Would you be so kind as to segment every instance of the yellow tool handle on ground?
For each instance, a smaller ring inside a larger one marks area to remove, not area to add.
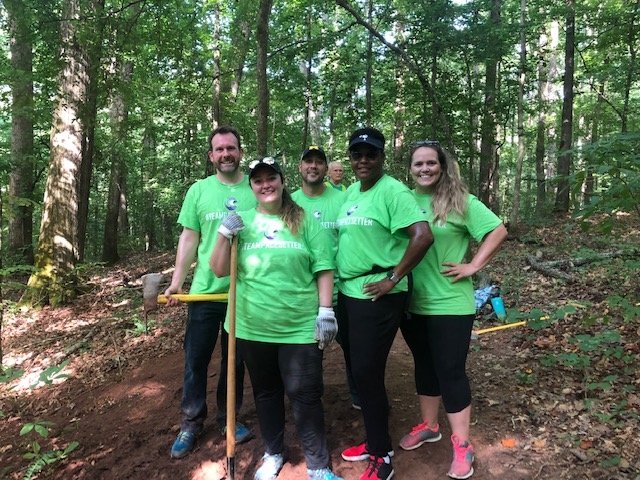
[[[526,325],[527,321],[523,321],[519,322],[513,323],[484,329],[475,331],[474,333],[478,334],[482,334],[497,331],[515,327]]]
[[[217,293],[215,294],[174,294],[170,296],[173,298],[185,302],[208,301],[228,301],[228,293]],[[167,303],[167,299],[165,295],[159,295],[157,299],[158,303]]]

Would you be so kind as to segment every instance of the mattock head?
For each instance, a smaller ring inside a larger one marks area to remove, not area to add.
[[[158,304],[157,300],[159,292],[159,288],[164,276],[162,273],[150,273],[142,276],[143,296],[143,314],[145,322],[145,333],[147,333],[147,316],[150,311],[156,310]]]

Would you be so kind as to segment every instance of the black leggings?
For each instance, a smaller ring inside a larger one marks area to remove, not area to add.
[[[323,407],[321,400],[323,392],[322,361],[322,351],[318,349],[317,344],[279,344],[237,339],[238,350],[242,353],[251,379],[258,420],[266,452],[270,454],[284,453],[285,411],[284,394],[288,396],[293,413],[296,430],[302,446],[308,469],[321,469],[329,466],[329,455],[326,438]]]
[[[470,341],[471,332],[475,315],[424,315],[410,314],[402,321],[401,330],[407,344],[413,354],[415,366],[415,379],[417,394],[427,396],[442,396],[444,406],[447,413],[458,413],[471,404],[471,391],[465,367]]]
[[[368,449],[371,454],[377,456],[385,456],[392,448],[388,425],[389,405],[385,387],[385,371],[388,356],[403,315],[406,293],[386,294],[374,303],[369,299],[357,299],[338,293],[338,318],[342,344],[347,368],[351,368],[359,397],[365,426]]]

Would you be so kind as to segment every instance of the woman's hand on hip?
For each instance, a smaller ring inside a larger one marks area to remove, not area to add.
[[[396,284],[387,278],[385,278],[377,282],[369,283],[364,285],[363,288],[362,293],[368,296],[373,296],[372,301],[375,301],[392,290],[395,285]]]

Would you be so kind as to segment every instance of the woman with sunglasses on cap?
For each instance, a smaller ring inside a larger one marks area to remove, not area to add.
[[[409,314],[400,327],[414,358],[416,387],[419,398],[422,421],[400,440],[400,447],[406,450],[413,450],[428,442],[438,441],[442,437],[438,423],[439,405],[442,399],[452,433],[453,461],[448,472],[449,478],[468,479],[473,473],[473,448],[469,441],[471,391],[465,367],[475,313],[475,305],[472,276],[488,264],[497,252],[507,233],[502,221],[473,195],[469,194],[459,174],[454,161],[447,158],[438,141],[415,142],[410,149],[410,173],[415,183],[414,196],[426,215],[435,239],[433,246],[413,272],[414,286],[409,305]],[[469,264],[463,261],[472,237],[481,244]]]
[[[348,149],[352,169],[358,181],[349,187],[337,218],[338,238],[337,268],[339,276],[338,317],[346,363],[351,369],[359,396],[367,438],[363,443],[343,450],[342,457],[348,461],[368,460],[368,466],[360,480],[389,479],[395,474],[390,460],[393,454],[388,425],[389,404],[385,386],[385,372],[387,359],[407,304],[408,275],[423,257],[433,241],[429,226],[410,191],[405,185],[384,173],[384,135],[375,128],[364,128],[355,131],[350,137]]]
[[[310,480],[342,480],[331,472],[321,398],[323,391],[322,366],[322,350],[333,342],[338,330],[332,306],[334,260],[329,238],[319,222],[294,202],[286,188],[281,168],[273,158],[267,157],[250,163],[249,182],[258,203],[257,208],[225,217],[218,231],[219,235],[209,264],[217,277],[230,275],[230,240],[238,234],[237,297],[243,300],[236,305],[236,332],[238,351],[242,354],[251,379],[258,420],[265,448],[262,464],[255,473],[254,480],[271,480],[276,478],[286,459],[284,444],[285,418],[284,394],[289,398],[298,435],[301,441]]]

